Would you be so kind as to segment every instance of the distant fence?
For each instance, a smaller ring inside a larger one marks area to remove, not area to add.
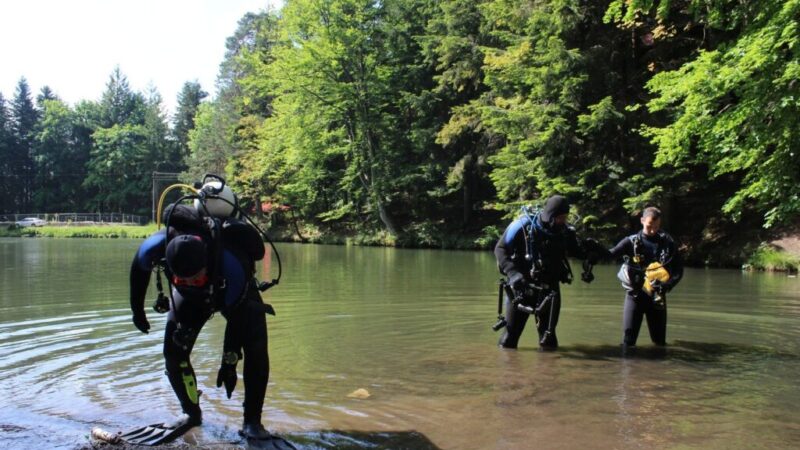
[[[150,219],[146,216],[121,213],[29,213],[25,214],[0,214],[0,222],[5,222],[12,223],[30,217],[35,217],[54,224],[83,223],[105,223],[132,224],[143,225],[148,223]]]

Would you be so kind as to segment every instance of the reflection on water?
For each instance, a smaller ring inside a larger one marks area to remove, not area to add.
[[[560,448],[792,448],[800,441],[800,426],[794,418],[800,390],[796,375],[800,367],[800,281],[783,275],[749,274],[726,270],[687,270],[686,278],[670,298],[668,346],[664,352],[649,345],[644,329],[635,356],[620,358],[622,297],[613,266],[596,267],[596,283],[566,286],[558,337],[563,347],[556,353],[538,353],[534,329],[525,329],[518,351],[499,350],[491,328],[496,314],[496,265],[490,252],[454,252],[282,244],[284,279],[266,295],[279,314],[269,318],[271,377],[264,417],[269,430],[283,434],[301,448],[480,449]],[[0,448],[72,448],[87,444],[89,428],[124,429],[170,419],[179,409],[163,372],[161,345],[164,317],[147,310],[153,329],[145,336],[132,327],[128,305],[127,271],[137,240],[0,239],[0,416]],[[186,436],[185,442],[207,448],[244,448],[236,433],[241,421],[242,383],[230,401],[215,384],[225,320],[216,317],[207,324],[192,355],[202,393],[205,424]],[[346,397],[358,387],[370,391],[368,400]]]

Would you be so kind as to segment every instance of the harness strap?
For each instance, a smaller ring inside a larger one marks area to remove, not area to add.
[[[224,299],[221,297],[225,287],[225,282],[222,276],[223,256],[223,246],[221,232],[221,225],[219,219],[212,217],[208,217],[213,249],[213,262],[209,270],[209,279],[211,280],[210,289],[210,298],[215,308],[220,310],[224,305]]]

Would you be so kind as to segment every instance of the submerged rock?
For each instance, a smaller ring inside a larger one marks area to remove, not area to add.
[[[346,396],[350,398],[365,399],[369,398],[371,394],[365,389],[360,387]]]

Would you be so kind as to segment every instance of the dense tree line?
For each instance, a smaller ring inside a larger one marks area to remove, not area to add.
[[[194,118],[201,100],[207,95],[196,82],[186,82],[179,94],[177,110],[172,125],[165,114],[160,95],[154,90],[144,93],[133,91],[118,67],[112,73],[99,102],[83,101],[72,107],[57,97],[49,86],[44,86],[35,100],[25,77],[20,80],[12,100],[8,102],[0,95],[0,204],[0,213],[119,212],[150,215],[152,171],[182,173],[187,167],[186,160],[189,154],[188,134],[194,127]]]
[[[384,2],[357,0],[288,0],[281,11],[250,15],[241,22],[223,70],[228,89],[202,110],[193,149],[196,161],[215,161],[250,198],[291,205],[306,221],[324,230],[382,235],[382,241],[428,245],[459,245],[458,237],[490,243],[506,219],[521,207],[559,191],[575,200],[580,224],[612,239],[629,230],[639,209],[651,203],[663,206],[671,230],[683,240],[696,262],[722,260],[710,254],[723,238],[743,244],[764,237],[762,230],[792,224],[800,213],[800,164],[797,156],[800,1],[616,0],[604,3],[581,0],[399,0]],[[214,148],[202,143],[212,137],[231,144]]]
[[[260,204],[288,204],[309,228],[333,234],[363,234],[379,242],[407,245],[456,246],[490,243],[521,205],[535,203],[556,191],[574,199],[579,225],[612,239],[628,231],[643,205],[661,204],[670,230],[684,242],[695,261],[720,262],[720,256],[709,256],[722,238],[742,244],[763,238],[763,231],[793,224],[800,214],[800,161],[797,156],[800,119],[800,0],[614,0],[600,3],[586,0],[286,0],[283,10],[247,14],[227,42],[228,51],[219,71],[217,96],[200,104],[205,95],[195,84],[182,97],[189,103],[170,129],[159,112],[158,99],[130,92],[119,74],[113,75],[102,101],[69,108],[44,94],[35,106],[23,85],[0,115],[5,172],[25,176],[26,182],[7,187],[3,208],[51,200],[37,194],[55,168],[81,174],[72,188],[98,208],[144,207],[149,202],[140,195],[151,169],[183,170],[187,181],[206,172],[225,173],[256,213]],[[49,155],[45,148],[69,148],[69,154]]]

